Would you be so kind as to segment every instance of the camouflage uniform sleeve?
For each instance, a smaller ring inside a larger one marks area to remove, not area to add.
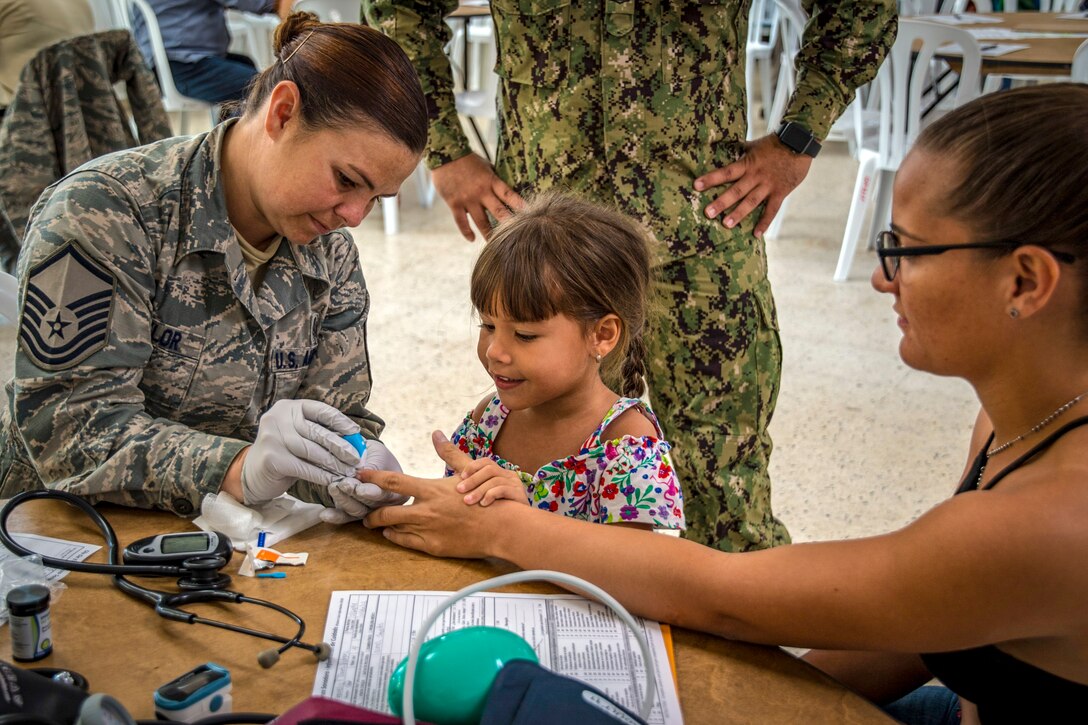
[[[157,214],[144,214],[119,181],[97,172],[76,172],[58,187],[46,191],[35,210],[19,262],[24,301],[15,366],[13,416],[23,438],[29,458],[47,488],[69,491],[89,499],[136,507],[166,509],[185,516],[198,512],[204,494],[218,491],[227,468],[246,442],[209,434],[147,414],[139,384],[151,351],[152,300],[158,251],[153,240],[162,232]],[[99,337],[85,339],[87,350],[75,358],[54,364],[41,361],[41,344],[33,342],[41,323],[35,324],[29,299],[31,286],[39,298],[44,294],[62,303],[88,284],[86,275],[72,277],[75,267],[96,270],[108,308],[108,321]],[[63,264],[49,264],[50,259],[61,259]]]
[[[367,343],[366,325],[370,304],[370,300],[361,269],[357,248],[349,233],[338,232],[329,247],[328,266],[331,288],[330,306],[319,334],[316,354],[295,397],[322,401],[336,408],[360,425],[364,438],[377,439],[384,428],[384,421],[366,408],[371,393],[372,381]],[[303,500],[333,506],[332,500],[322,487],[299,481],[291,490],[292,494]]]
[[[454,99],[452,69],[443,49],[453,35],[443,19],[458,7],[458,0],[363,0],[365,16],[369,24],[395,40],[411,59],[418,73],[428,106],[429,130],[427,162],[431,169],[470,154],[471,148],[460,123]]]
[[[872,79],[894,40],[897,28],[896,3],[891,0],[804,0],[804,8],[811,18],[805,30],[800,51],[797,57],[797,88],[787,107],[783,120],[799,122],[820,138],[824,138],[833,124],[853,98],[855,90]]]

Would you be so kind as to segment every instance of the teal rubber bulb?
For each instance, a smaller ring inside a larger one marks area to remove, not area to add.
[[[364,455],[366,448],[366,441],[362,436],[360,432],[348,435],[342,437],[355,448],[360,456]]]
[[[422,645],[416,671],[413,700],[416,718],[440,725],[477,725],[481,719],[487,695],[500,670],[511,660],[521,659],[539,663],[536,653],[524,639],[510,631],[494,627],[479,626],[455,630],[427,641]],[[393,672],[388,686],[388,703],[394,715],[401,716],[407,661],[405,657]]]

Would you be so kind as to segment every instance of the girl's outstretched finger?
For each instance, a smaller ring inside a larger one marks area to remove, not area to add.
[[[436,430],[432,434],[432,442],[436,451],[441,459],[456,473],[459,474],[473,461],[467,454],[458,449],[458,447],[451,443],[444,433]]]
[[[406,474],[390,471],[383,471],[368,469],[360,469],[355,472],[355,477],[359,482],[374,484],[387,493],[408,497],[416,496],[427,487],[424,480]]]

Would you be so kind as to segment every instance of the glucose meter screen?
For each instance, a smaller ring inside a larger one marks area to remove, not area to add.
[[[203,551],[207,549],[208,543],[208,538],[207,534],[198,533],[175,537],[163,537],[161,546],[163,554],[176,554]]]

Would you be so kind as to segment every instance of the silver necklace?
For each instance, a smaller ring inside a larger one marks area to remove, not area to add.
[[[1073,406],[1088,395],[1088,391],[1085,391],[1062,405],[1027,431],[1008,441],[996,447],[987,450],[986,455],[987,459],[1023,440],[1028,436],[1040,431]]]

